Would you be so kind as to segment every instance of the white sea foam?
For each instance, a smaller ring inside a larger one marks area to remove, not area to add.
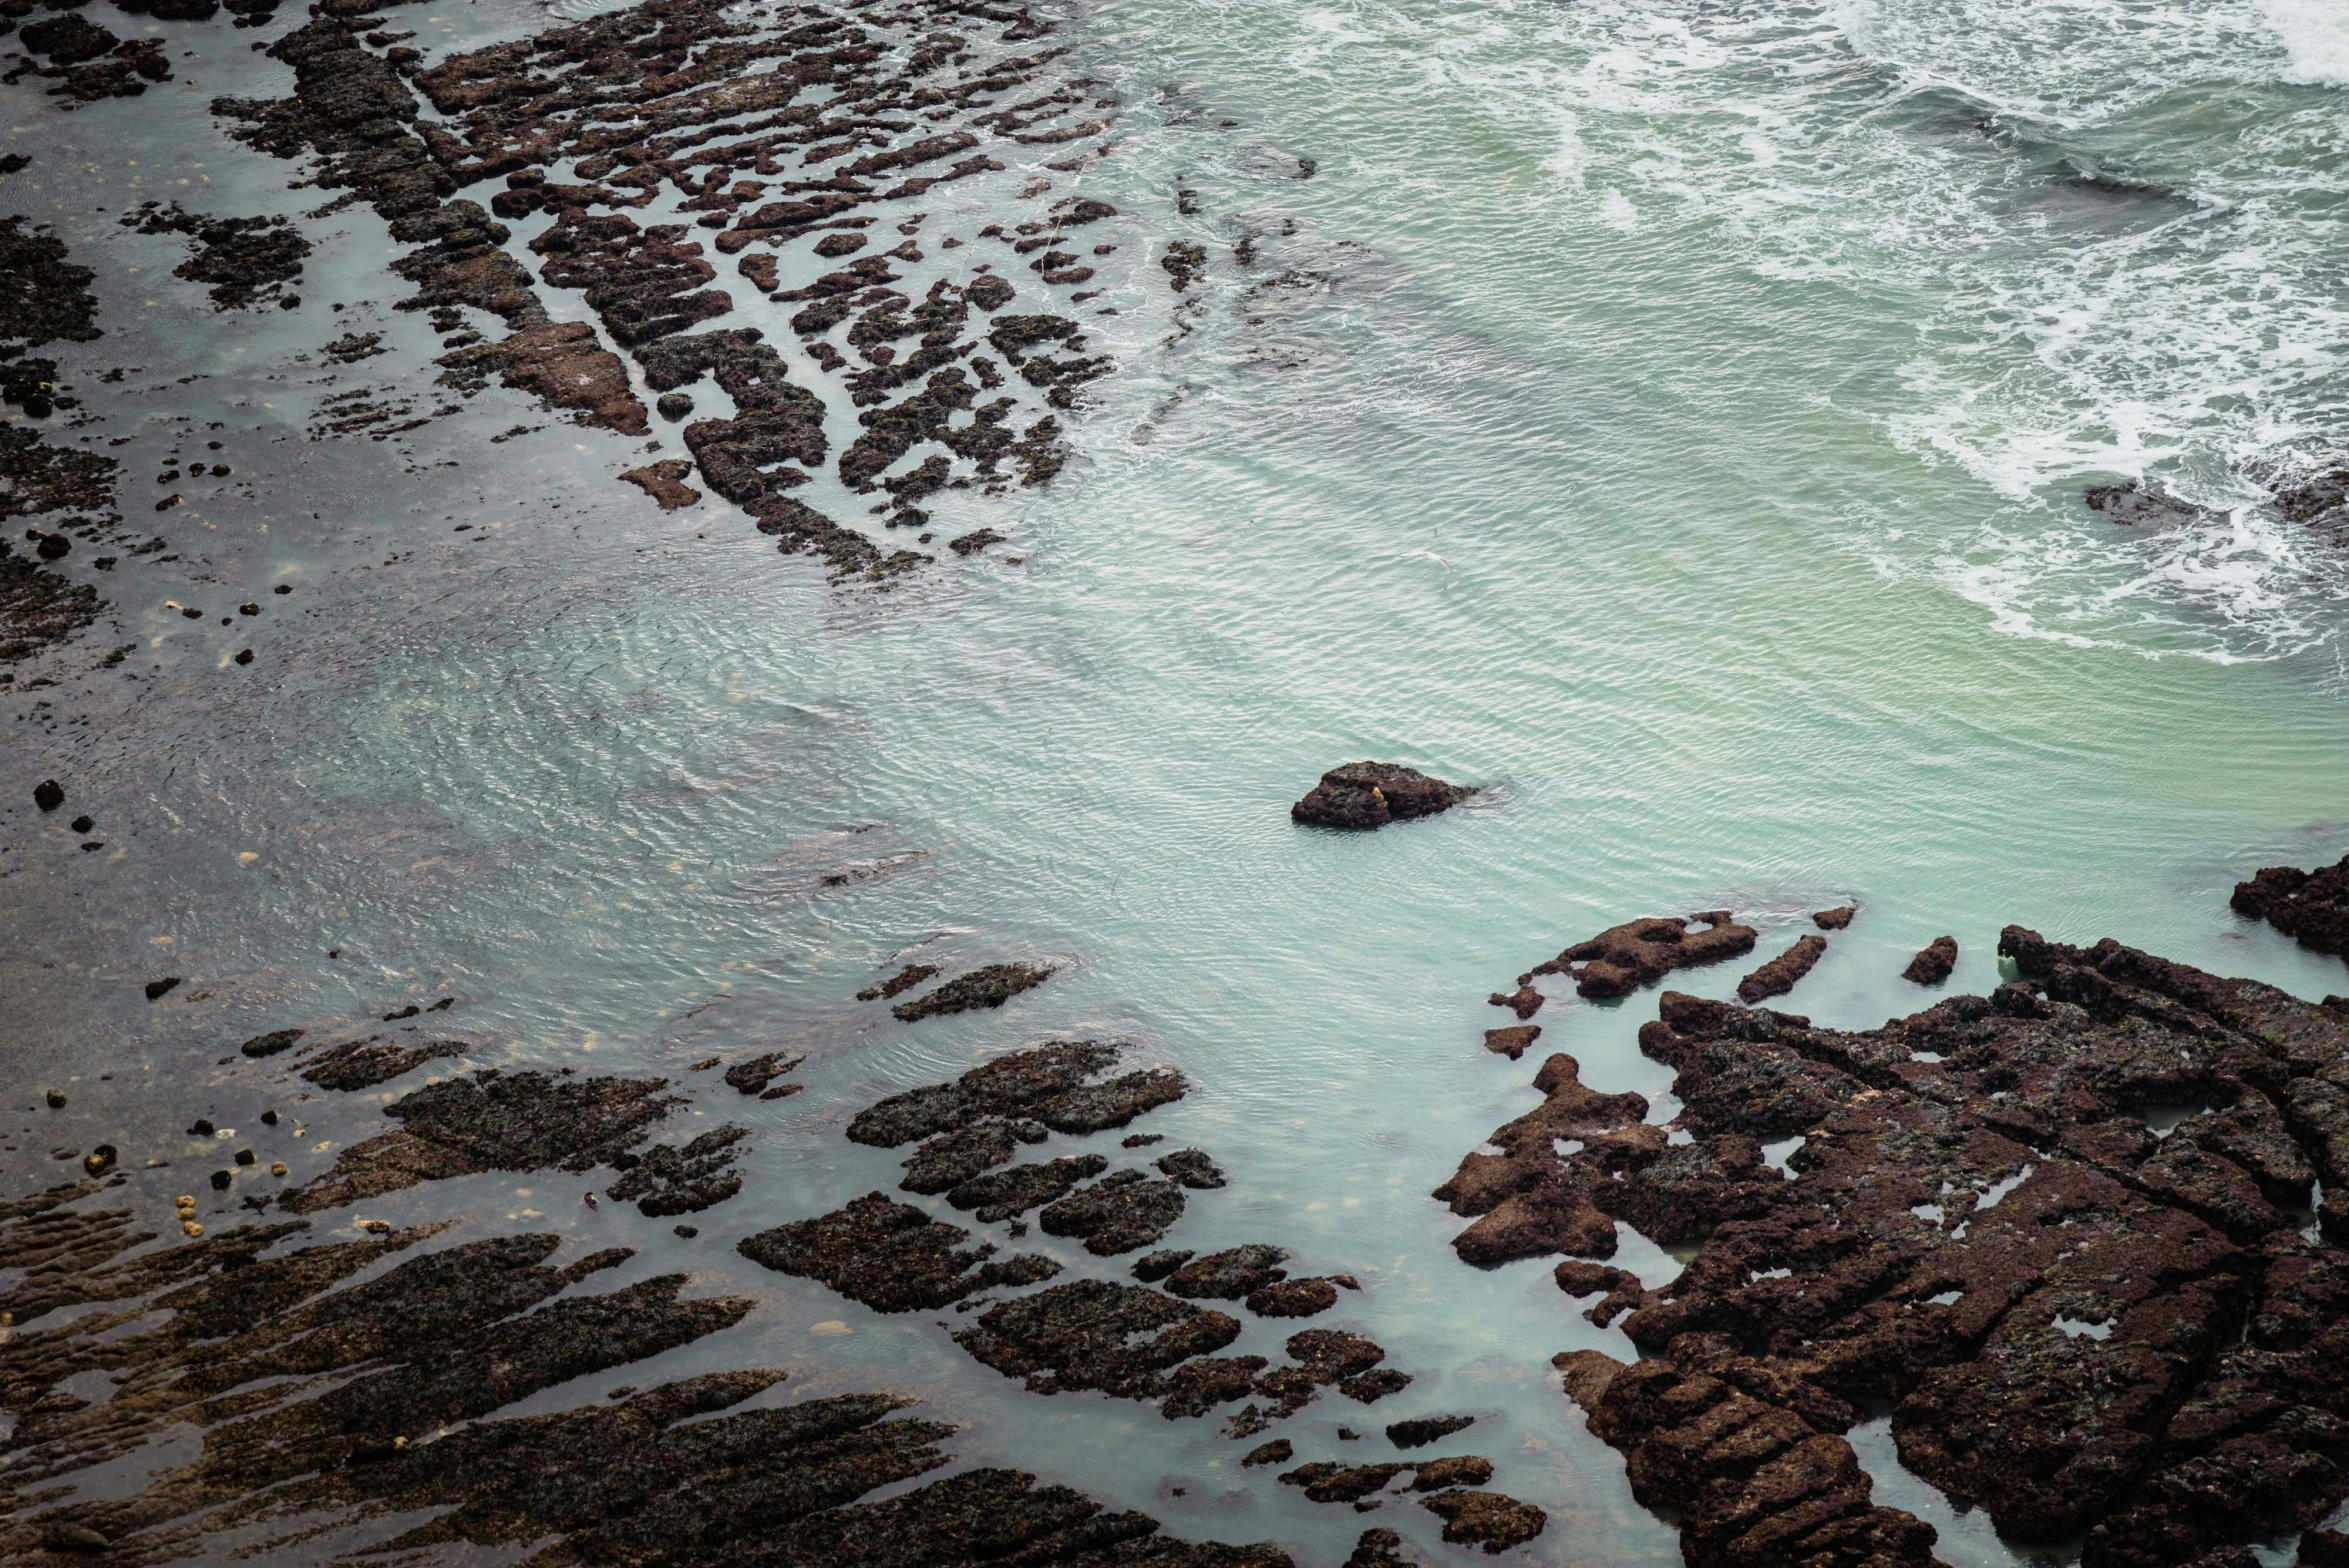
[[[2260,9],[2288,52],[2290,63],[2285,79],[2296,83],[2349,86],[2349,9],[2335,0],[2261,0]]]

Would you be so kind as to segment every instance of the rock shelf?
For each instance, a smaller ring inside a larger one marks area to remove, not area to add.
[[[1804,1017],[1665,993],[1641,1049],[1674,1069],[1680,1144],[1643,1122],[1637,1097],[1595,1097],[1553,1058],[1544,1071],[1550,1104],[1494,1137],[1504,1155],[1471,1155],[1449,1187],[1455,1204],[1519,1205],[1511,1236],[1572,1253],[1556,1274],[1596,1323],[1618,1323],[1647,1358],[1628,1366],[1593,1350],[1560,1356],[1569,1394],[1625,1458],[1641,1501],[1678,1510],[1692,1568],[1747,1562],[1927,1564],[1935,1532],[1911,1515],[1878,1505],[1845,1437],[1864,1403],[1888,1404],[1902,1462],[2021,1541],[2085,1537],[2084,1568],[2169,1568],[2237,1561],[2242,1545],[2319,1522],[2349,1493],[2338,1429],[2349,1414],[2341,1324],[2349,1319],[2349,1224],[2327,1192],[2349,1177],[2349,1011],[2182,966],[2109,940],[2083,949],[2008,926],[1998,944],[2020,977],[1989,996],[1960,996],[1866,1032],[1816,1028]],[[1679,1276],[1656,1290],[1605,1264],[1614,1235],[1599,1219],[1625,1221],[1657,1244],[1697,1249]],[[1760,1141],[1800,1139],[1783,1172],[1760,1165]]]

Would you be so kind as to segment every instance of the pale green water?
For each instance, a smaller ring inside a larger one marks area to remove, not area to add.
[[[491,419],[433,436],[464,470],[402,478],[381,452],[319,449],[236,559],[321,580],[369,557],[334,520],[416,550],[397,611],[359,593],[319,620],[282,680],[198,708],[219,686],[158,608],[164,697],[74,744],[19,736],[149,829],[123,861],[45,857],[6,883],[30,1063],[80,1069],[108,1030],[204,1106],[257,1104],[258,1076],[205,1088],[210,1060],[250,1032],[450,989],[485,1057],[669,1068],[776,1039],[812,1049],[798,1100],[707,1106],[760,1129],[744,1197],[709,1214],[688,1261],[771,1305],[674,1362],[783,1357],[809,1387],[915,1386],[971,1425],[962,1458],[1017,1462],[1159,1514],[1177,1533],[1291,1542],[1305,1563],[1335,1563],[1365,1523],[1390,1523],[1446,1556],[1416,1508],[1319,1509],[1237,1461],[1214,1427],[1087,1396],[1037,1402],[962,1357],[928,1319],[884,1319],[734,1258],[735,1238],[895,1180],[895,1159],[839,1138],[853,1108],[1007,1046],[1085,1030],[1141,1040],[1200,1086],[1148,1127],[1213,1150],[1236,1185],[1195,1199],[1175,1245],[1273,1240],[1367,1285],[1340,1313],[1421,1380],[1372,1412],[1327,1399],[1286,1428],[1304,1458],[1344,1457],[1331,1429],[1463,1408],[1501,1489],[1551,1510],[1534,1562],[1672,1563],[1677,1549],[1557,1394],[1551,1352],[1626,1341],[1582,1323],[1536,1262],[1481,1275],[1454,1262],[1429,1187],[1531,1095],[1531,1069],[1479,1051],[1486,993],[1567,942],[1627,916],[1732,905],[1782,947],[1810,910],[1856,900],[1864,912],[1786,1006],[1860,1026],[1919,1005],[1897,970],[1933,934],[1960,938],[1959,987],[1988,987],[2000,924],[2130,943],[2320,996],[2349,976],[2226,911],[2236,877],[2349,849],[2338,557],[2249,508],[2251,476],[2296,471],[2340,450],[2345,119],[2341,23],[2318,7],[1890,0],[1869,6],[1194,5],[1118,0],[1077,28],[1081,62],[1129,103],[1129,148],[1090,180],[1155,234],[1211,242],[1214,301],[1171,347],[1157,269],[1136,267],[1109,332],[1127,368],[1078,432],[1088,462],[1018,517],[1018,563],[842,601],[719,509],[661,521],[606,484],[619,444],[480,446]],[[1293,829],[1284,809],[1325,766],[1390,757],[1494,788],[1474,809],[1356,839]],[[848,997],[903,949],[965,958],[1060,956],[1073,969],[999,1013],[901,1027]],[[454,1209],[500,1229],[521,1204],[676,1266],[666,1224],[578,1206],[576,1183],[483,1178],[370,1206],[387,1217]],[[1554,1001],[1537,1020],[1598,1088],[1661,1095],[1670,1075],[1635,1052],[1645,996],[1613,1009]],[[2142,469],[2235,516],[2162,538],[2129,534],[2079,507],[2081,484]],[[166,965],[218,988],[211,1010],[144,1009],[130,985]],[[2063,183],[2063,158],[2182,196],[2102,195]],[[892,876],[826,891],[822,871],[920,851]],[[449,542],[444,515],[513,524],[487,545]],[[1992,1542],[1944,1532],[1953,1563],[2004,1561]],[[1284,179],[1274,149],[1318,160],[1312,180]],[[1264,233],[1252,271],[1222,247]],[[1688,986],[1726,995],[1735,964]]]

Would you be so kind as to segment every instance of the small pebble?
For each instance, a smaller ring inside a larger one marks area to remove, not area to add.
[[[65,797],[62,787],[53,779],[47,779],[35,787],[33,797],[38,808],[44,812],[54,811],[63,804]]]
[[[225,1168],[213,1173],[210,1179],[211,1186],[217,1191],[227,1191],[233,1183],[233,1171]]]
[[[259,604],[249,601],[239,605],[239,613],[248,616],[256,616],[261,613]]]
[[[379,1219],[360,1219],[355,1222],[358,1229],[377,1235],[386,1234],[392,1229],[390,1222]]]
[[[200,1137],[209,1137],[214,1135],[216,1130],[213,1124],[207,1119],[199,1118],[187,1129],[188,1135]]]
[[[203,613],[199,608],[182,608],[183,618],[194,619],[202,618]]]
[[[203,1226],[192,1218],[182,1222],[182,1228],[185,1235],[192,1238],[199,1237],[203,1234]]]
[[[47,1105],[52,1109],[63,1109],[68,1102],[67,1096],[62,1092],[51,1090],[46,1093]]]
[[[193,1195],[182,1194],[175,1199],[175,1206],[182,1209],[193,1210],[198,1202]]]
[[[269,1168],[271,1176],[282,1178],[289,1174],[289,1167],[282,1161],[274,1161]]]
[[[693,1239],[699,1234],[696,1226],[681,1224],[674,1227],[674,1234],[684,1239]]]
[[[234,662],[240,665],[248,665],[252,663],[255,655],[253,649],[247,648],[238,652],[234,657]]]
[[[74,820],[71,825],[73,831],[82,834],[87,834],[95,827],[94,819],[85,815]]]
[[[279,1123],[279,1114],[273,1109],[263,1111],[260,1120],[265,1125],[274,1126]]]
[[[291,585],[281,584],[272,589],[274,593],[280,595],[286,595],[292,593]]]
[[[235,1163],[240,1166],[250,1166],[256,1163],[256,1155],[250,1148],[239,1150],[235,1156]]]

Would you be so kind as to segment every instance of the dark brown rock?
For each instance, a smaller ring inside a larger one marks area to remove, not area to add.
[[[1352,830],[1372,830],[1393,821],[1438,814],[1474,794],[1474,788],[1454,785],[1398,764],[1367,761],[1338,767],[1324,774],[1319,784],[1292,807],[1291,816],[1296,822]]]
[[[770,1229],[745,1239],[737,1249],[750,1260],[782,1273],[811,1278],[880,1312],[898,1312],[943,1307],[979,1289],[1001,1285],[1034,1283],[1059,1273],[1059,1265],[1032,1255],[1016,1255],[998,1264],[992,1244],[964,1249],[969,1231],[938,1222],[875,1191],[830,1214]]]
[[[1011,998],[1042,983],[1056,971],[1052,965],[1004,963],[991,965],[965,973],[912,1001],[898,1004],[891,1011],[899,1020],[908,1022],[982,1008],[998,1008]]]
[[[1440,1492],[1423,1500],[1421,1505],[1444,1520],[1443,1539],[1449,1544],[1480,1545],[1489,1556],[1536,1538],[1546,1526],[1547,1516],[1543,1509],[1498,1493],[1464,1490]]]
[[[1520,1020],[1528,1019],[1541,1008],[1546,998],[1529,984],[1522,984],[1513,992],[1508,993],[1496,992],[1488,997],[1488,1005],[1507,1008],[1513,1011]]]
[[[1813,913],[1812,919],[1821,930],[1834,931],[1845,929],[1850,925],[1857,912],[1855,907],[1846,905]]]
[[[1787,993],[1806,975],[1826,950],[1827,943],[1824,937],[1813,934],[1802,936],[1787,950],[1742,978],[1737,989],[1739,1000],[1750,1004]]]
[[[1619,1148],[1626,1154],[1663,1145],[1664,1131],[1645,1127],[1646,1101],[1638,1095],[1601,1096],[1580,1085],[1575,1059],[1558,1053],[1546,1060],[1534,1084],[1545,1093],[1545,1104],[1496,1130],[1488,1140],[1503,1151],[1497,1155],[1470,1153],[1435,1196],[1459,1215],[1477,1220],[1452,1240],[1462,1260],[1484,1266],[1557,1251],[1605,1258],[1615,1251],[1614,1220],[1597,1206],[1598,1187],[1614,1185],[1611,1176],[1571,1163],[1557,1152],[1561,1140]]]
[[[2264,920],[2311,951],[2349,956],[2349,857],[2309,873],[2288,866],[2259,869],[2251,880],[2236,884],[2230,903],[2236,912],[2254,920]]]
[[[1936,938],[1916,954],[1903,972],[1902,978],[1923,986],[1936,986],[1946,981],[1954,970],[1958,954],[1958,945],[1954,937],[1944,935]]]
[[[1336,1306],[1338,1289],[1332,1280],[1320,1278],[1285,1280],[1265,1285],[1249,1293],[1245,1301],[1249,1311],[1259,1316],[1282,1318],[1297,1318],[1314,1316]]]
[[[1165,1375],[1182,1361],[1222,1349],[1238,1336],[1239,1324],[1225,1314],[1195,1307],[1144,1287],[1094,1280],[1078,1280],[996,1305],[954,1338],[976,1359],[1041,1394],[1090,1389],[1128,1398],[1153,1398],[1165,1388]]]
[[[1097,1255],[1110,1256],[1153,1244],[1180,1218],[1186,1204],[1181,1186],[1174,1181],[1150,1179],[1137,1170],[1118,1171],[1042,1209],[1037,1220],[1046,1234],[1084,1238],[1087,1250]]]
[[[1541,1036],[1541,1026],[1519,1025],[1485,1031],[1484,1046],[1488,1051],[1506,1056],[1513,1061],[1521,1058],[1523,1053]]]
[[[1674,969],[1708,964],[1751,951],[1757,938],[1752,928],[1733,923],[1727,912],[1715,911],[1694,916],[1690,922],[1671,918],[1646,918],[1609,928],[1595,937],[1564,949],[1556,958],[1536,967],[1532,974],[1560,973],[1575,980],[1580,996],[1597,999],[1621,996],[1657,981]]]

